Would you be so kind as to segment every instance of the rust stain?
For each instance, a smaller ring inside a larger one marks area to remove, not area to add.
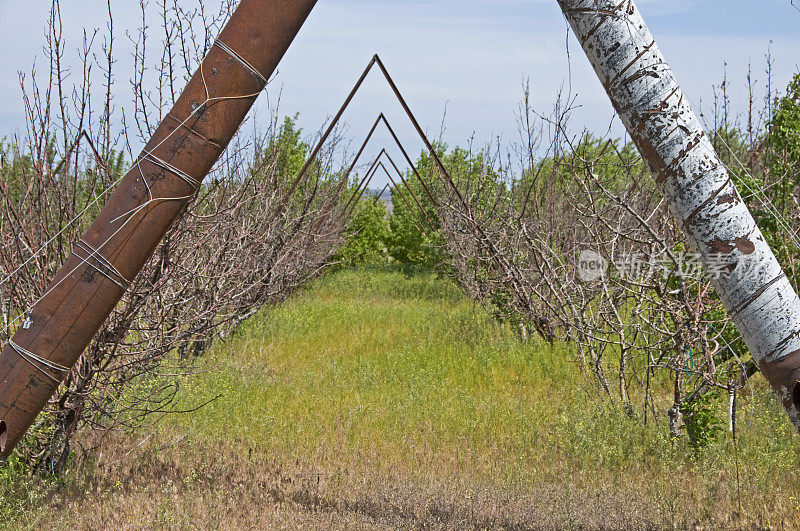
[[[656,44],[654,39],[651,43],[644,47],[644,49],[640,52],[623,68],[613,77],[612,84],[618,80],[632,67],[641,60],[644,55]],[[616,43],[616,45],[612,47],[611,54],[619,47],[620,43]],[[648,66],[641,70],[645,71],[652,67]],[[621,83],[624,84],[631,81],[630,79]],[[657,79],[658,75],[657,74],[652,76]],[[608,83],[607,87],[611,87]]]
[[[621,84],[623,85],[631,83],[641,78],[648,76],[658,80],[660,76],[658,73],[648,68],[649,69],[643,69],[631,76],[625,79]]]
[[[707,205],[714,201],[730,183],[732,179],[728,178],[708,199],[704,201],[684,220],[683,225],[684,229],[688,231],[689,230],[689,226],[694,218],[702,211],[705,209]]]
[[[669,177],[675,177],[675,172],[671,170],[648,138],[641,133],[640,129],[643,129],[645,124],[643,120],[632,134],[632,138],[640,152],[644,160],[648,161],[652,168],[654,174],[655,180],[658,185],[663,185]]]
[[[778,394],[787,410],[791,407],[797,408],[798,404],[795,403],[795,397],[793,392],[800,381],[800,350],[796,350],[783,357],[772,362],[763,361],[758,364],[763,376],[769,381],[773,389]]]
[[[708,244],[713,253],[722,254],[730,254],[736,247],[729,242],[718,239],[714,239]]]
[[[749,238],[745,237],[740,237],[735,240],[735,244],[737,249],[744,254],[749,255],[754,253],[756,249],[755,245]]]
[[[742,254],[749,255],[754,253],[756,249],[755,244],[747,237],[739,237],[732,241],[732,242],[719,239],[715,239],[708,243],[709,247],[714,253],[725,254],[729,254],[736,250],[740,251]]]

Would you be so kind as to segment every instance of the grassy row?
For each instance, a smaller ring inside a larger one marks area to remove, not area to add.
[[[28,521],[69,526],[119,514],[120,505],[152,507],[130,517],[142,524],[181,525],[196,516],[197,506],[227,511],[241,503],[221,496],[220,484],[264,503],[293,504],[287,521],[318,513],[343,515],[357,507],[375,526],[382,518],[390,523],[439,521],[453,525],[596,525],[787,524],[800,522],[797,466],[800,446],[778,403],[759,381],[741,412],[739,446],[726,436],[698,454],[683,441],[670,441],[665,417],[645,424],[597,396],[572,361],[574,354],[566,347],[523,341],[473,305],[450,282],[423,272],[344,270],[321,280],[303,295],[248,322],[236,336],[210,353],[220,369],[193,377],[180,398],[186,408],[212,400],[198,412],[169,418],[156,434],[140,444],[150,431],[113,440],[121,455],[112,463],[102,456],[76,469],[64,485],[49,490],[50,498],[21,513]],[[111,490],[105,501],[81,494],[88,484]],[[160,491],[167,470],[176,490]],[[273,485],[269,498],[258,498],[261,485]],[[66,512],[51,512],[55,500]]]

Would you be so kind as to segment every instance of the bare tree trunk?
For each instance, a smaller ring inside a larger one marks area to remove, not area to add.
[[[202,181],[228,144],[314,6],[317,0],[242,0],[187,87],[139,157],[42,297],[29,311],[23,324],[0,356],[0,458],[7,457],[70,370],[153,252],[160,241],[200,188]]]
[[[762,372],[780,397],[794,426],[800,428],[800,301],[717,155],[663,57],[633,0],[557,0],[637,147],[653,171],[657,183],[707,270],[722,273],[711,277],[717,292]]]

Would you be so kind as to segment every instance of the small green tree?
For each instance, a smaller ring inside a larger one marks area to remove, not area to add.
[[[278,168],[278,176],[284,182],[290,182],[299,172],[302,168],[306,160],[309,147],[302,139],[302,129],[297,127],[297,121],[299,114],[292,116],[287,116],[280,128],[278,135],[271,142],[267,152],[274,154],[276,163]]]
[[[796,289],[798,288],[798,268],[800,253],[796,241],[788,232],[792,230],[784,220],[790,220],[796,217],[795,199],[800,183],[800,73],[797,73],[789,84],[785,95],[776,101],[774,115],[769,124],[768,132],[763,142],[764,149],[761,159],[762,165],[737,181],[737,185],[746,192],[745,196],[767,242],[775,252]]]
[[[387,239],[388,253],[394,261],[406,265],[418,265],[430,267],[434,267],[441,262],[441,254],[437,246],[436,229],[430,226],[425,217],[418,209],[417,205],[409,198],[410,194],[406,191],[402,194],[411,204],[415,211],[411,210],[401,195],[397,190],[392,190],[393,213],[389,221],[390,232]],[[429,212],[428,219],[434,219]]]
[[[720,418],[721,410],[719,392],[715,390],[700,395],[696,398],[684,404],[681,410],[684,422],[684,428],[689,438],[690,443],[696,450],[701,450],[716,442],[724,432],[725,426]]]
[[[371,197],[367,197],[360,200],[355,209],[352,223],[347,232],[346,242],[339,254],[337,259],[344,265],[351,266],[380,264],[387,262],[387,241],[389,237],[389,227],[386,208],[382,202],[376,201]]]
[[[391,194],[393,208],[391,217],[389,221],[390,233],[387,244],[389,254],[393,260],[401,264],[430,267],[434,268],[442,262],[442,255],[439,249],[438,230],[438,215],[423,186],[413,171],[408,171],[405,176],[408,189],[398,180],[398,185],[403,186],[403,190],[392,189]],[[423,152],[416,163],[416,167],[420,174],[421,178],[425,179],[429,190],[434,191],[440,186],[438,174],[433,171],[432,159],[427,152]],[[443,146],[436,146],[437,150],[444,150]]]
[[[429,190],[433,196],[452,193],[429,152],[423,151],[415,164],[421,178],[424,179],[427,190],[413,172],[409,171],[405,177],[410,191],[403,187],[402,194],[397,190],[391,190],[394,209],[390,224],[389,254],[395,261],[409,265],[419,265],[440,270],[444,265],[443,243],[440,232],[441,224],[437,210],[428,196]],[[447,144],[434,143],[434,148],[451,177],[458,187],[463,198],[474,208],[481,209],[487,206],[487,202],[494,200],[494,191],[498,177],[488,166],[482,151],[476,154],[459,147],[449,150]]]
[[[791,195],[800,184],[800,73],[797,73],[789,84],[785,95],[777,101],[775,114],[770,124],[770,130],[767,140],[768,149],[765,159],[770,181],[777,189],[774,193],[773,201],[783,215],[789,207]]]

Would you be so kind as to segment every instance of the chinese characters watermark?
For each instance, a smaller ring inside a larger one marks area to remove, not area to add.
[[[614,273],[627,280],[644,281],[659,276],[665,279],[672,277],[699,280],[704,276],[710,280],[746,278],[757,274],[769,264],[749,255],[714,253],[707,255],[705,261],[700,253],[681,252],[669,254],[665,252],[655,255],[639,252],[621,254],[609,260],[594,250],[583,250],[577,260],[577,275],[583,282],[593,282]]]

